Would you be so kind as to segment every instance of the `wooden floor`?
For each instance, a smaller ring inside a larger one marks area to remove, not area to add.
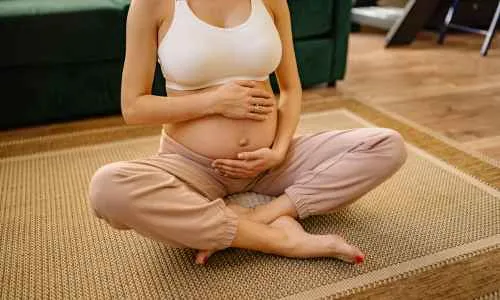
[[[498,33],[487,58],[478,54],[484,37],[468,34],[449,34],[444,46],[435,45],[436,35],[431,33],[423,33],[419,35],[416,42],[409,46],[389,49],[384,49],[384,37],[383,33],[362,32],[352,34],[350,40],[348,69],[346,79],[335,88],[318,88],[305,91],[305,100],[334,95],[342,97],[352,97],[365,103],[378,106],[383,109],[399,115],[456,141],[470,149],[478,151],[500,161],[500,37]]]

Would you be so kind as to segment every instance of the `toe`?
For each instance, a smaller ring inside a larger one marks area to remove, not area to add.
[[[330,240],[331,244],[329,245],[330,249],[334,250],[333,256],[341,260],[349,263],[360,264],[364,262],[365,256],[361,250],[355,246],[350,244],[343,238],[339,235],[330,235]]]
[[[195,259],[195,263],[197,264],[201,264],[203,265],[207,263],[208,259],[215,251],[205,250],[200,250],[196,255]]]
[[[351,245],[352,249],[347,259],[342,259],[344,260],[351,263],[356,264],[362,264],[365,260],[365,255],[357,248]]]
[[[355,258],[355,262],[356,264],[360,264],[363,263],[365,258],[364,255],[356,255]]]

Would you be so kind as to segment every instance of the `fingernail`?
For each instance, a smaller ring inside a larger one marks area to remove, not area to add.
[[[364,256],[358,255],[359,256],[355,256],[355,258],[356,264],[360,264],[364,262]]]

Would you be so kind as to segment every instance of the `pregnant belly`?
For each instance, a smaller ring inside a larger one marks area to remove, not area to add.
[[[246,119],[240,120],[227,118],[220,115],[213,115],[201,118],[173,124],[165,124],[164,129],[167,134],[176,141],[194,152],[213,159],[221,158],[236,159],[238,153],[256,150],[260,148],[271,146],[275,137],[277,126],[277,108],[273,113],[268,115],[268,119],[264,121],[258,121]],[[273,93],[269,81],[258,82],[259,87]],[[168,90],[169,95],[173,96],[185,94],[178,91]],[[204,91],[199,89],[198,93]]]
[[[178,123],[164,127],[167,134],[175,140],[191,150],[197,153],[213,159],[222,158],[236,159],[238,153],[256,150],[265,147],[270,147],[274,140],[277,124],[277,114],[273,113],[266,121],[240,120],[231,119],[220,116],[212,116],[181,123]]]

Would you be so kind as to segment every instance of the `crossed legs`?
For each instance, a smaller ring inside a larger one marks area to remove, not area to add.
[[[232,247],[242,248],[291,257],[335,257],[350,262],[359,262],[363,256],[360,250],[346,243],[341,237],[334,235],[312,235],[305,232],[294,218],[303,218],[316,214],[324,214],[350,203],[385,180],[401,166],[405,158],[404,144],[400,136],[392,130],[374,128],[320,133],[294,139],[284,163],[269,172],[252,187],[252,191],[277,197],[274,201],[251,210],[225,205],[221,195],[204,195],[196,190],[213,188],[209,176],[203,177],[202,172],[193,172],[192,176],[200,176],[199,186],[195,187],[169,173],[174,164],[180,164],[179,157],[161,156],[143,160],[113,163],[100,168],[91,180],[89,193],[91,206],[96,214],[117,229],[132,229],[141,234],[169,245],[211,251],[201,251],[197,258],[197,262],[204,262],[212,251]],[[185,162],[178,170],[192,167],[193,163]]]

